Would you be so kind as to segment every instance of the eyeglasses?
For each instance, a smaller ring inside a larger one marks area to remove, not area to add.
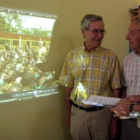
[[[97,34],[101,33],[101,35],[105,35],[106,33],[106,31],[104,30],[100,30],[96,29],[92,30],[88,29],[87,30],[92,32],[94,35],[99,35]]]

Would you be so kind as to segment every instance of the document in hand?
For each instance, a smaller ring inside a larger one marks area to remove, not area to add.
[[[115,105],[120,99],[121,98],[110,97],[98,96],[94,95],[90,95],[90,97],[86,100],[83,99],[82,102],[87,105],[91,105],[102,106],[110,106],[110,107]]]

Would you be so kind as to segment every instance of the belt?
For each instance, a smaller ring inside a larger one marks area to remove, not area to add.
[[[72,105],[77,108],[85,111],[96,111],[100,110],[104,108],[103,106],[99,106],[87,107],[83,107],[78,105],[73,102],[72,101]]]

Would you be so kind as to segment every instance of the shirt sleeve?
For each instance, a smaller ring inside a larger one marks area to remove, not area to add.
[[[122,75],[122,80],[121,78],[122,85],[123,87],[127,87],[127,85],[125,76],[125,72],[126,62],[124,58],[123,62],[123,66]]]
[[[119,60],[116,54],[114,54],[112,58],[111,67],[111,78],[110,79],[111,87],[113,90],[121,87],[121,72]]]

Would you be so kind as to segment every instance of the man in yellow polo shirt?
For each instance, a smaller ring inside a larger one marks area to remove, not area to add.
[[[90,95],[94,95],[112,97],[119,97],[119,90],[121,86],[120,83],[120,67],[118,58],[116,54],[112,51],[108,49],[101,47],[102,41],[106,32],[104,26],[103,18],[101,16],[90,14],[83,16],[81,23],[81,31],[85,41],[82,47],[77,48],[71,51],[67,56],[64,63],[59,80],[59,84],[65,86],[66,92],[66,123],[70,128],[71,133],[73,140],[109,140],[109,131],[112,118],[112,115],[109,108],[101,106],[87,106],[82,103],[82,99],[87,99]]]

